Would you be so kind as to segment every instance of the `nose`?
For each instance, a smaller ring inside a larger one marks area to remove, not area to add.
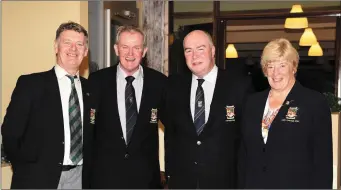
[[[198,57],[198,54],[195,50],[192,55],[192,58],[195,59]]]
[[[129,48],[128,53],[129,56],[133,55],[133,48]]]
[[[70,49],[75,51],[77,48],[76,44],[75,43],[71,43]]]

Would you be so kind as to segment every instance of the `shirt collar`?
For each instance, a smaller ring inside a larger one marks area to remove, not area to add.
[[[67,71],[57,64],[56,63],[55,67],[54,67],[57,78],[59,80],[66,76],[66,75],[70,75],[71,74],[67,73]],[[77,71],[76,75],[79,80],[79,71]]]
[[[132,76],[137,80],[142,79],[143,77],[143,68],[140,64],[139,66],[139,68]],[[122,70],[124,69],[122,69],[120,64],[118,64],[117,75],[120,78],[125,80],[125,79],[128,75]]]
[[[203,78],[204,80],[213,84],[215,83],[217,77],[218,69],[218,68],[215,64],[214,66],[209,73],[204,76]],[[192,81],[196,81],[199,77],[195,76],[197,75],[192,74]]]

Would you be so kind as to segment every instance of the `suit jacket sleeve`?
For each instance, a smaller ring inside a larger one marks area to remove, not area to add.
[[[243,128],[244,126],[244,122],[248,119],[247,116],[248,116],[247,111],[247,106],[249,101],[248,99],[244,102],[247,102],[243,105],[242,112],[242,116],[240,128],[240,144],[238,152],[238,166],[237,164],[238,170],[238,176],[237,174],[238,182],[238,189],[242,189],[244,188],[245,178],[244,180],[245,176],[246,153],[246,148],[244,142],[244,136],[243,138],[244,133],[245,133]]]
[[[239,146],[237,152],[238,150],[237,170],[238,175],[237,176],[237,182],[238,188],[243,188],[244,184],[245,164],[246,152],[243,140],[243,121],[247,120],[246,106],[247,106],[248,99],[251,94],[255,92],[254,86],[253,86],[251,78],[249,76],[245,77],[243,90],[239,100],[241,105],[239,106],[242,108],[240,112],[241,114],[241,120],[239,123],[240,130],[239,131]]]
[[[34,131],[28,127],[31,108],[33,105],[33,94],[32,94],[35,90],[33,85],[27,76],[21,76],[18,80],[15,88],[12,94],[10,103],[7,109],[7,111],[2,128],[2,133],[4,149],[8,157],[11,162],[26,162],[35,161],[37,156],[37,147],[36,141],[38,140],[33,138],[37,135],[31,135]]]
[[[321,98],[319,101],[316,97],[317,104],[315,107],[313,114],[314,114],[313,119],[314,120],[313,125],[313,153],[314,151],[313,158],[314,167],[313,170],[313,177],[312,182],[313,184],[312,188],[327,189],[332,189],[332,183],[333,173],[332,166],[333,162],[332,157],[332,133],[331,114],[330,109],[323,96]]]

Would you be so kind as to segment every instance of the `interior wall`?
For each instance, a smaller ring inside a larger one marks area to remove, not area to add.
[[[87,29],[88,27],[88,2],[74,1],[52,1],[48,2],[40,1],[2,1],[2,36],[2,54],[1,61],[2,65],[1,90],[1,122],[4,115],[17,80],[20,75],[43,71],[51,69],[55,63],[55,56],[53,46],[56,30],[61,23],[71,20],[80,23]],[[85,59],[82,73],[83,76],[87,77],[87,59]]]

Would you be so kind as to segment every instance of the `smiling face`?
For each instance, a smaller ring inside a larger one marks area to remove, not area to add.
[[[88,51],[87,44],[86,45],[87,40],[83,33],[81,33],[71,30],[66,30],[61,33],[59,37],[55,42],[55,52],[57,56],[57,64],[67,71],[69,74],[73,74],[74,75],[78,71],[84,57],[87,56]]]
[[[184,53],[186,61],[186,64],[193,74],[200,78],[204,77],[205,75],[209,73],[214,66],[215,47],[213,45],[210,41],[208,36],[202,31],[193,31],[186,36],[183,43],[184,47]]]
[[[267,78],[272,90],[281,91],[285,91],[289,90],[294,85],[295,81],[295,74],[297,71],[299,60],[299,56],[297,51],[287,39],[283,38],[278,38],[280,39],[275,39],[269,42],[265,47],[263,51],[261,59],[261,63],[262,69],[264,74]]]
[[[287,90],[291,88],[295,81],[295,75],[296,71],[293,66],[293,64],[287,61],[279,60],[277,61],[270,62],[266,64],[265,73],[267,77],[269,84],[273,90],[279,91],[283,91]]]
[[[120,34],[119,41],[114,45],[114,49],[117,56],[119,56],[120,63],[121,67],[128,76],[132,75],[133,73],[137,71],[141,62],[147,51],[147,48],[144,47],[143,42],[144,42],[143,35],[137,32],[133,31],[125,31]]]

